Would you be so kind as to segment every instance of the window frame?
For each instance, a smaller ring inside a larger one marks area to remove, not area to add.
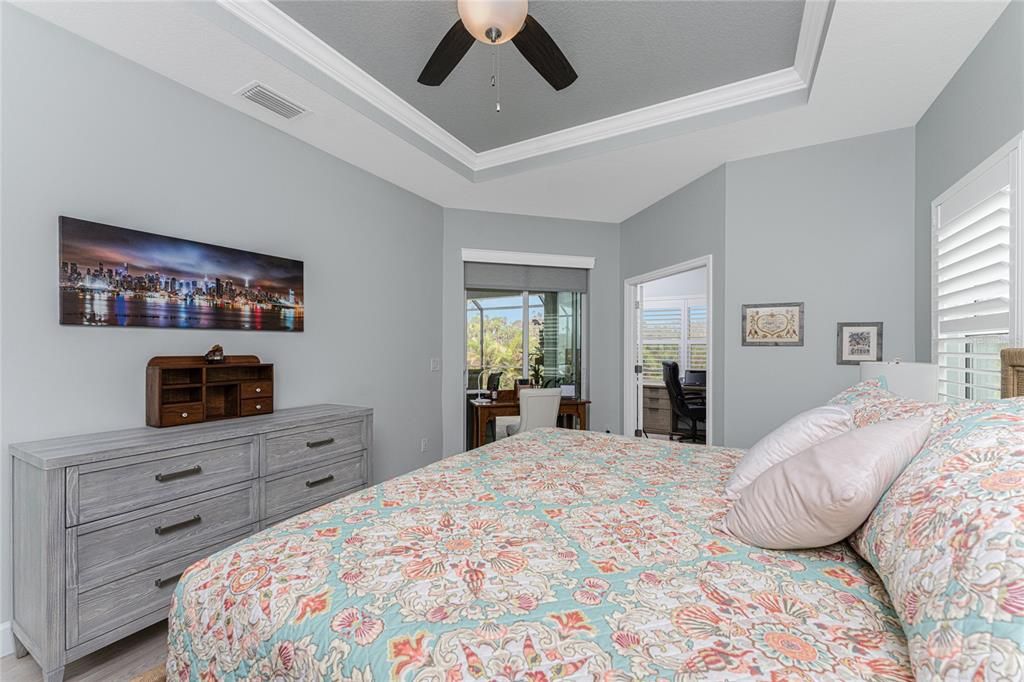
[[[703,345],[705,349],[705,358],[708,358],[708,335],[706,329],[704,337],[691,337],[690,330],[689,308],[694,307],[703,307],[707,311],[707,296],[663,296],[649,297],[645,296],[642,303],[639,334],[642,366],[643,350],[645,344],[643,314],[650,310],[662,310],[671,309],[678,310],[680,315],[680,337],[676,341],[679,350],[677,360],[683,370],[687,369],[689,354],[690,345]],[[647,380],[645,364],[644,380],[645,385],[661,384],[660,378],[653,383]],[[659,367],[656,373],[659,378],[662,372]],[[705,312],[705,325],[707,325],[707,312]]]
[[[1024,194],[1024,159],[1022,145],[1024,134],[1019,133],[988,157],[931,202],[930,266],[931,310],[931,361],[938,366],[940,342],[944,340],[939,338],[938,276],[940,209],[943,204],[1006,160],[1008,164],[1010,195],[1009,220],[1010,256],[1009,319],[1006,347],[1020,346],[1024,341],[1024,237],[1021,233],[1022,226],[1021,205]],[[974,399],[970,394],[971,383],[964,384],[965,399]],[[940,396],[942,398],[961,399],[955,396]]]
[[[519,300],[519,306],[505,306],[498,308],[484,308],[479,303],[480,298],[468,296],[472,292],[486,291],[481,289],[464,289],[465,319],[463,320],[464,338],[463,358],[465,391],[470,392],[478,389],[468,385],[469,371],[478,368],[469,366],[467,354],[469,342],[471,336],[468,318],[471,313],[470,302],[474,305],[480,315],[481,333],[481,362],[483,358],[483,329],[487,311],[520,309],[522,318],[522,328],[520,333],[521,353],[519,373],[513,380],[530,378],[531,367],[530,362],[531,308],[538,307],[531,304],[531,297],[560,292],[554,291],[526,290],[521,291],[509,290],[506,298]],[[584,371],[586,360],[587,337],[586,316],[587,294],[583,292],[571,292],[579,297],[575,316],[574,333],[579,337],[580,354],[575,373],[574,385],[582,400],[582,390],[587,383]],[[508,371],[513,368],[509,367],[502,371]],[[488,290],[492,293],[501,290]]]

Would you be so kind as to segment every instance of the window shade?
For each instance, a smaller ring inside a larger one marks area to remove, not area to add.
[[[969,181],[935,206],[933,232],[934,314],[936,357],[939,367],[939,392],[947,400],[999,398],[999,350],[1008,345],[1011,326],[1011,284],[1014,280],[1011,246],[1016,238],[1012,235],[1011,156],[1005,156],[982,174]]]
[[[588,286],[588,271],[584,269],[471,262],[464,262],[465,289],[481,289],[519,291],[568,291],[586,293]]]

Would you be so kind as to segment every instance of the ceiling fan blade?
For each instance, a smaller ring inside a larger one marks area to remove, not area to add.
[[[431,86],[439,86],[447,77],[457,65],[472,45],[475,39],[464,26],[460,19],[448,31],[437,46],[417,79],[420,84]]]
[[[561,90],[572,84],[577,78],[577,74],[558,46],[542,26],[531,15],[527,15],[523,28],[512,37],[512,42],[525,58],[546,81],[556,90]]]

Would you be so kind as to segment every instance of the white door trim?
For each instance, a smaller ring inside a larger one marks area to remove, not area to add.
[[[630,436],[633,430],[628,427],[635,424],[638,406],[635,387],[633,350],[636,344],[636,339],[639,332],[634,304],[636,300],[638,286],[658,279],[704,267],[706,272],[707,325],[708,329],[707,361],[711,380],[707,382],[706,394],[707,414],[706,428],[707,442],[711,443],[714,412],[713,408],[714,400],[714,311],[712,255],[709,254],[650,272],[624,279],[623,338],[623,435]]]

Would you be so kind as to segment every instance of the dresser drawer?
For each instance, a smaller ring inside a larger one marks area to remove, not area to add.
[[[261,519],[258,529],[262,530],[285,521],[291,518],[330,503],[334,501],[334,499],[318,499],[316,500],[307,502],[299,506],[291,508],[286,512],[275,516]],[[364,484],[359,486],[354,487],[340,495],[335,499],[339,499],[366,489],[368,485]]]
[[[266,458],[264,462],[263,475],[269,475],[294,470],[298,467],[308,467],[334,460],[341,455],[362,450],[368,447],[368,435],[366,431],[366,421],[362,418],[355,420],[325,424],[314,427],[305,427],[274,433],[266,437]]]
[[[70,550],[77,550],[77,562],[68,566],[68,586],[77,585],[81,590],[143,570],[187,554],[196,547],[211,544],[257,522],[257,482],[249,482],[194,496],[130,514],[121,515],[71,529]]]
[[[69,589],[67,593],[67,647],[75,646],[153,613],[167,610],[178,578],[192,564],[237,541],[255,532],[256,528],[252,526],[235,536],[178,558],[118,580],[84,591]]]
[[[272,396],[273,386],[273,381],[251,381],[241,383],[241,399],[268,397]]]
[[[353,455],[347,456],[335,462],[306,471],[270,480],[263,481],[263,508],[262,518],[271,518],[320,500],[326,501],[340,496],[345,492],[363,485],[366,481],[366,451]]]
[[[273,413],[273,398],[268,396],[268,397],[245,399],[241,401],[241,416],[249,416],[259,414]]]
[[[192,423],[202,422],[204,418],[204,412],[203,403],[199,402],[193,403],[184,403],[166,406],[161,409],[161,426],[174,426]]]
[[[258,477],[258,451],[256,438],[247,438],[187,448],[182,448],[130,458],[120,466],[111,466],[114,460],[100,464],[72,467],[67,470],[67,525],[75,525],[154,505],[209,490]]]

